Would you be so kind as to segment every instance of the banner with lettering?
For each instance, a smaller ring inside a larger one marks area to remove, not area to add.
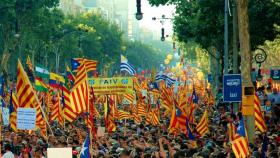
[[[115,77],[111,78],[89,78],[88,81],[90,87],[93,87],[94,91],[94,94],[98,95],[102,95],[119,94],[132,94],[133,92],[133,82],[132,77]]]

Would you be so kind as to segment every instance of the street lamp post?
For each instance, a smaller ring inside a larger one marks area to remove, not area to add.
[[[259,67],[257,76],[256,80],[259,82],[262,81],[261,69],[261,65],[267,58],[267,54],[264,49],[260,48],[257,48],[255,52],[254,60],[255,60]]]

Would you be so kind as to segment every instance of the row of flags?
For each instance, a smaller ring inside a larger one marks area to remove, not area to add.
[[[150,89],[148,82],[144,81],[134,80],[135,94],[126,94],[122,96],[130,103],[130,111],[121,110],[117,106],[120,102],[117,95],[100,96],[95,99],[94,90],[87,84],[87,74],[89,71],[96,70],[96,66],[97,62],[89,60],[83,60],[80,58],[71,60],[72,69],[76,75],[73,74],[68,66],[64,77],[48,71],[46,68],[37,66],[35,68],[35,91],[31,82],[20,61],[18,61],[18,70],[16,88],[10,92],[10,105],[9,103],[11,127],[16,131],[16,112],[18,107],[26,107],[36,108],[36,128],[40,129],[41,133],[46,136],[47,134],[47,125],[49,121],[58,121],[62,126],[65,121],[73,122],[81,113],[86,113],[85,121],[88,128],[94,132],[94,128],[93,117],[100,115],[95,106],[96,101],[104,104],[104,118],[108,132],[114,132],[117,128],[115,124],[115,119],[133,119],[136,123],[140,123],[144,117],[148,123],[156,126],[160,124],[160,108],[164,107],[166,115],[170,115],[170,119],[169,131],[175,133],[180,131],[184,131],[187,137],[193,141],[209,132],[208,110],[205,110],[198,124],[195,123],[194,112],[198,105],[199,97],[194,88],[191,98],[186,97],[184,85],[178,87],[178,93],[175,95],[173,87],[159,82],[158,88],[154,88]],[[246,134],[244,125],[241,121],[235,132],[232,132],[232,147],[235,152],[236,157],[242,157],[247,155],[248,143],[246,139]],[[266,129],[263,117],[260,111],[260,106],[258,98],[256,96],[255,105],[255,110],[256,126],[260,131],[265,132]],[[148,93],[153,93],[156,101],[157,106],[152,107],[151,102],[151,97],[148,95],[146,96],[140,91],[144,89],[148,90]],[[164,81],[169,82],[169,76],[158,76],[158,81]],[[49,85],[43,82],[48,79]],[[42,107],[42,102],[46,104],[45,108]],[[29,68],[33,66],[27,64]],[[234,125],[231,130],[235,130]],[[44,113],[50,113],[49,116]],[[86,142],[83,146],[87,146]],[[72,83],[68,82],[69,79]]]

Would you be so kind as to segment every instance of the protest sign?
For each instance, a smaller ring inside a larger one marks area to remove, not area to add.
[[[9,125],[9,109],[8,108],[4,108],[3,106],[2,111],[2,115],[3,123],[5,126]]]
[[[33,130],[35,129],[36,117],[36,109],[34,108],[18,108],[17,111],[17,129],[26,130]]]
[[[89,86],[92,86],[96,95],[100,95],[115,94],[132,94],[133,92],[133,81],[131,77],[115,77],[111,78],[89,78],[88,80]]]
[[[47,148],[47,152],[48,158],[72,158],[72,148]]]

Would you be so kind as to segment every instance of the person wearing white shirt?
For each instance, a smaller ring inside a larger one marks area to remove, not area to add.
[[[5,151],[5,154],[1,157],[4,158],[15,158],[14,154],[11,152],[11,145],[10,144],[6,144],[4,147]]]

